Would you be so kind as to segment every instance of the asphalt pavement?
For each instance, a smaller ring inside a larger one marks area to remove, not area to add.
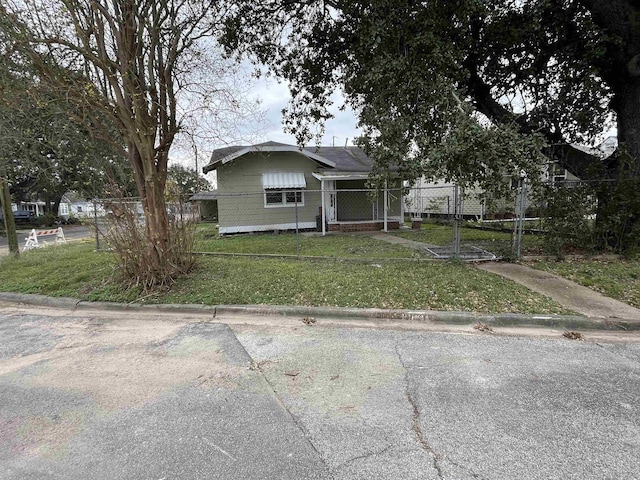
[[[0,304],[0,469],[6,478],[162,478],[289,479],[312,478],[361,479],[551,479],[635,479],[640,471],[640,346],[638,333],[619,333],[605,341],[595,332],[586,332],[582,341],[565,339],[560,331],[481,332],[467,326],[449,326],[450,331],[384,328],[375,323],[332,324],[307,318],[229,315],[216,317],[190,312],[78,311]]]
[[[322,459],[275,396],[259,371],[250,368],[251,360],[227,325],[207,323],[104,321],[94,318],[56,318],[18,315],[0,317],[0,469],[3,479],[59,478],[64,479],[200,478],[204,479],[327,478],[329,473]]]
[[[92,237],[94,234],[93,226],[77,225],[63,225],[62,227],[66,240],[78,240]],[[24,246],[26,237],[28,236],[31,229],[25,229],[18,226],[18,241],[21,251]],[[0,255],[8,253],[8,241],[6,236],[0,236]],[[48,242],[55,243],[55,237],[48,237]],[[44,229],[35,229],[39,231]]]

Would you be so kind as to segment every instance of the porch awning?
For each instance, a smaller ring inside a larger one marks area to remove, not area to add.
[[[313,177],[319,180],[330,180],[328,181],[337,180],[365,180],[369,178],[369,173],[355,172],[352,173],[348,172],[331,172],[329,173],[312,173]]]
[[[262,183],[264,189],[278,189],[301,188],[306,188],[306,182],[304,173],[285,173],[280,172],[276,173],[262,173]]]

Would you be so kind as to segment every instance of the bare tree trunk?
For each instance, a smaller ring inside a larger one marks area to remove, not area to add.
[[[157,173],[153,173],[145,183],[145,190],[146,196],[142,199],[146,222],[146,226],[147,236],[150,243],[149,247],[154,249],[155,253],[153,257],[157,259],[158,266],[162,265],[164,261],[164,256],[169,240],[170,230],[164,195],[164,182],[161,182]]]
[[[625,174],[629,177],[640,177],[640,114],[640,78],[636,78],[628,79],[624,87],[617,92],[614,100],[614,104],[617,116],[618,140],[618,164],[615,173],[621,173]]]
[[[148,257],[155,264],[150,267],[159,272],[164,267],[166,249],[170,243],[170,231],[164,192],[166,181],[166,174],[157,171],[155,167],[155,151],[153,144],[149,143],[145,151],[141,152],[134,143],[129,145],[130,160],[134,168],[134,172],[138,190],[141,194],[141,200],[145,218],[145,226],[150,253]]]

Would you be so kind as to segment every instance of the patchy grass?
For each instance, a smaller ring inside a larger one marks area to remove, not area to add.
[[[389,231],[390,234],[432,245],[439,246],[451,245],[454,240],[454,230],[452,225],[436,223],[423,223],[420,230]],[[465,227],[461,227],[461,239],[463,243],[472,243],[482,245],[490,250],[492,246],[498,248],[510,248],[512,240],[512,234],[506,232],[491,230],[483,230],[475,228]],[[543,241],[543,237],[535,235],[525,234],[523,237],[523,250],[535,250],[541,248]]]
[[[533,262],[529,265],[537,269],[549,271],[613,298],[617,299],[637,308],[640,308],[640,260],[617,260],[613,261],[597,260],[567,260],[562,262],[544,261]]]
[[[163,300],[164,302],[215,304],[260,304],[423,309],[448,310],[465,310],[485,312],[560,313],[563,309],[553,301],[533,293],[518,285],[459,262],[434,263],[384,262],[380,264],[341,262],[281,260],[249,258],[204,258],[197,272],[180,280]]]
[[[251,304],[365,307],[534,313],[567,313],[557,303],[500,277],[481,271],[461,262],[437,262],[381,261],[377,263],[365,262],[319,261],[246,257],[207,257],[199,259],[197,268],[189,275],[178,280],[171,290],[142,298],[143,303]],[[138,299],[139,290],[124,291],[114,274],[112,254],[94,251],[91,244],[86,243],[45,249],[26,253],[16,260],[8,257],[0,258],[0,291],[9,291],[73,297],[89,300],[128,302]]]
[[[104,252],[94,252],[95,245],[89,241],[85,242],[36,249],[21,253],[18,259],[8,256],[0,258],[0,291],[8,291],[24,293],[32,293],[56,296],[76,297],[91,300],[131,301],[139,294],[132,290],[125,293],[115,280],[114,262],[111,254]]]
[[[313,233],[300,233],[300,254],[306,256],[323,256],[341,258],[425,258],[428,256],[415,250],[377,240],[363,234],[332,234],[324,236]],[[257,254],[267,254],[296,255],[297,251],[296,237],[295,233],[257,233],[218,237],[217,230],[214,225],[200,224],[197,229],[195,250],[203,252]]]

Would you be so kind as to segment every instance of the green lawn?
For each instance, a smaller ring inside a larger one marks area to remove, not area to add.
[[[177,282],[170,291],[145,297],[141,300],[150,303],[255,304],[366,307],[535,313],[567,313],[556,303],[513,283],[460,262],[427,262],[393,261],[368,262],[318,261],[245,257],[200,257],[195,271]],[[117,281],[111,253],[94,252],[91,242],[49,248],[25,253],[17,260],[9,257],[0,257],[0,291],[9,291],[73,297],[90,300],[129,302],[138,298],[139,290],[125,291]]]
[[[323,237],[314,233],[300,233],[300,254],[306,256],[323,256],[341,258],[427,258],[427,255],[415,250],[377,240],[361,234],[331,234]],[[295,233],[283,233],[279,234],[265,233],[235,235],[218,238],[217,229],[211,224],[202,224],[197,227],[195,250],[203,252],[257,254],[267,254],[296,255],[297,251],[296,237]]]
[[[137,291],[124,292],[114,279],[115,274],[112,254],[105,252],[94,252],[95,244],[89,240],[84,242],[44,248],[21,253],[18,259],[8,256],[0,257],[0,291],[7,291],[44,294],[54,296],[69,296],[92,300],[104,300],[113,295],[116,301],[131,301],[137,297]]]
[[[393,235],[433,245],[440,246],[449,245],[453,243],[454,237],[454,230],[452,225],[433,223],[423,223],[420,230],[389,231]],[[489,248],[493,245],[502,248],[511,246],[512,237],[511,233],[489,230],[482,230],[475,228],[461,227],[461,239],[463,243],[475,243],[485,246]],[[539,248],[542,244],[542,237],[534,235],[525,234],[523,237],[523,249],[528,250]]]
[[[640,308],[640,260],[617,260],[613,261],[595,260],[569,260],[561,262],[542,261],[529,264],[537,269],[549,271],[556,274],[602,293],[607,296],[623,301],[635,307]]]

